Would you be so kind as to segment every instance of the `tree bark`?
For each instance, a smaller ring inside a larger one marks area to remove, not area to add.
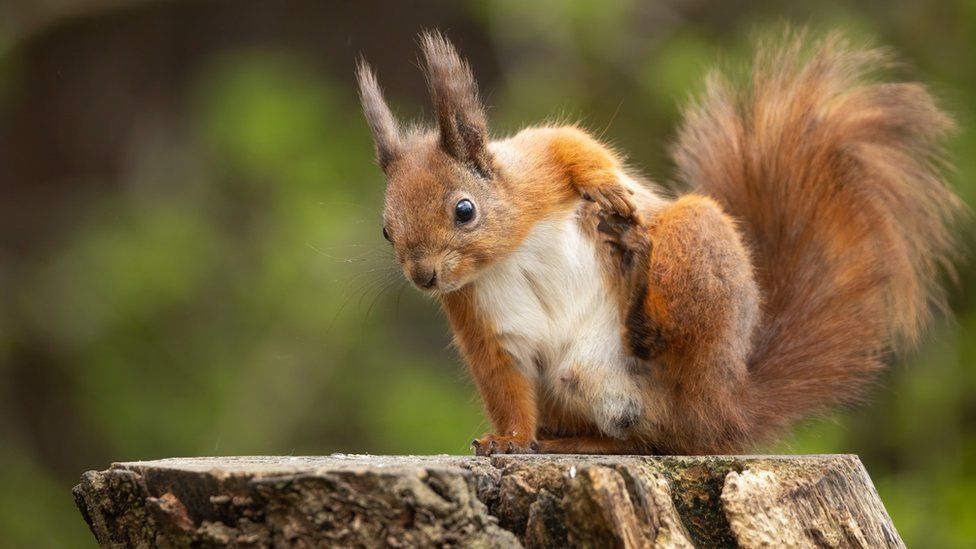
[[[334,455],[327,457],[246,457],[174,459],[113,464],[107,471],[85,473],[74,490],[75,502],[102,547],[329,546],[602,547],[905,547],[857,456],[715,456],[693,457],[587,456],[403,457]]]

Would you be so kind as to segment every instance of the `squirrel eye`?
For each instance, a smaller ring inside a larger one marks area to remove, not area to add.
[[[455,205],[455,216],[458,223],[466,223],[472,220],[475,215],[475,207],[472,201],[468,199],[462,199]]]
[[[390,235],[386,227],[385,226],[382,228],[383,236],[388,242],[392,242]]]

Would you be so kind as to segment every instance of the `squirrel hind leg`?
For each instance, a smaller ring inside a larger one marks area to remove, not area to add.
[[[632,293],[632,298],[626,316],[623,328],[623,336],[625,344],[630,352],[637,358],[647,361],[652,360],[661,354],[667,347],[667,341],[663,329],[654,316],[649,313],[642,297],[648,293],[646,282],[635,287]]]
[[[605,243],[609,245],[610,253],[617,261],[624,283],[623,294],[627,300],[624,305],[626,313],[623,324],[623,340],[630,353],[637,358],[644,360],[651,360],[663,352],[666,346],[666,339],[661,325],[657,318],[648,311],[645,301],[649,288],[649,272],[653,243],[650,232],[650,228],[638,219],[600,212],[598,215],[600,219],[597,229],[603,236]]]
[[[663,210],[647,226],[636,224],[626,228],[620,241],[632,256],[624,265],[628,270],[625,274],[624,335],[629,347],[639,358],[652,359],[660,355],[710,354],[707,350],[726,351],[731,362],[744,362],[759,313],[759,296],[749,256],[733,223],[712,199],[697,195],[685,195]]]
[[[598,454],[611,455],[634,454],[652,454],[656,452],[646,443],[632,438],[623,440],[608,437],[596,436],[582,436],[578,437],[572,437],[545,439],[539,440],[539,452],[557,454]]]

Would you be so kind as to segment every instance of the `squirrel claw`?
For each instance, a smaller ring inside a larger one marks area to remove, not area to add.
[[[499,436],[488,434],[472,441],[471,445],[475,452],[475,456],[489,456],[497,454],[522,454],[537,453],[539,449],[538,442],[533,439],[526,440],[522,437],[510,436]]]
[[[633,199],[634,191],[626,186],[617,184],[605,186],[590,186],[579,188],[579,194],[585,200],[594,202],[604,211],[614,213],[625,219],[629,219],[633,217],[637,214],[637,206]]]

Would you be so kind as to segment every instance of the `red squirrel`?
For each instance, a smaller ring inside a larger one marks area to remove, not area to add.
[[[891,353],[913,345],[929,319],[932,303],[945,303],[939,272],[951,271],[956,249],[952,226],[965,208],[943,180],[942,142],[954,125],[921,84],[877,82],[874,74],[891,63],[884,50],[853,48],[835,34],[809,44],[801,32],[759,47],[749,77],[736,86],[720,74],[709,75],[704,93],[686,111],[671,152],[686,193],[671,198],[626,165],[621,155],[576,125],[529,127],[506,139],[490,139],[486,115],[471,68],[439,32],[419,38],[437,126],[403,128],[395,120],[367,63],[360,62],[357,73],[363,110],[374,139],[377,161],[387,179],[382,229],[408,279],[440,301],[494,430],[471,443],[479,456],[497,453],[694,454],[739,452],[771,439],[797,420],[830,407],[858,402]]]

